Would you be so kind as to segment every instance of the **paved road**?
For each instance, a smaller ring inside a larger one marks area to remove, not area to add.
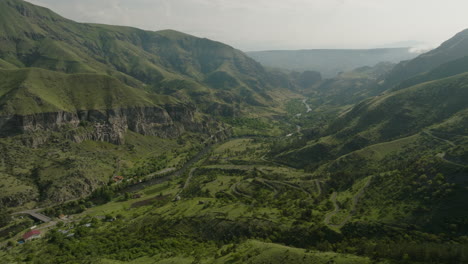
[[[163,177],[158,178],[158,177],[132,185],[128,186],[121,190],[122,193],[129,192],[136,192],[153,185],[162,183],[170,180],[175,177],[181,176],[184,173],[195,163],[201,159],[204,155],[208,153],[212,146],[208,144],[204,149],[197,153],[197,155],[187,162],[178,170],[170,170],[173,172],[168,175]],[[167,168],[170,169],[172,168]]]
[[[183,187],[183,189],[186,189],[188,187],[193,176],[194,171],[198,168],[191,168],[189,172],[188,178],[187,179]]]
[[[238,182],[234,184],[233,184],[230,189],[231,189],[231,190],[234,194],[239,196],[243,196],[247,198],[252,198],[252,197],[248,195],[238,191],[237,186],[238,188],[238,185],[242,182]]]
[[[326,214],[324,221],[325,224],[331,226],[330,223],[331,217],[332,217],[339,212],[340,209],[336,201],[337,192],[333,192],[332,197],[331,195],[331,200],[333,204],[334,208],[334,210],[333,211]]]
[[[434,135],[429,131],[428,130],[424,130],[423,133],[432,137],[436,139],[444,142],[454,147],[458,146],[457,145],[451,141],[450,141],[446,139],[441,138]]]
[[[261,183],[268,188],[274,191],[273,195],[276,196],[277,196],[278,192],[277,188],[276,188],[272,185],[266,180],[262,178],[256,178],[254,179]]]
[[[438,137],[433,134],[429,131],[428,130],[424,130],[423,133],[440,141],[442,141],[453,147],[457,147],[457,144],[449,140]],[[451,164],[462,167],[468,166],[465,164],[463,164],[452,161],[447,159],[446,156],[446,154],[447,153],[443,152],[438,154],[435,156]],[[442,133],[444,134],[458,136],[462,136],[464,135],[459,135],[446,133]]]
[[[161,170],[147,175],[146,177],[149,178],[156,176],[163,175],[167,173],[169,173],[174,171],[177,169],[174,167],[169,167],[171,168],[166,168]]]
[[[295,185],[290,183],[278,181],[269,180],[265,180],[266,182],[280,184],[300,191],[303,192],[308,195],[309,198],[311,198],[311,194],[307,191],[301,187]]]
[[[447,159],[446,157],[446,153],[444,152],[436,154],[436,158],[437,157],[441,159],[446,162],[456,166],[463,167],[464,167],[468,166],[468,164],[458,163]]]
[[[317,188],[318,192],[318,196],[320,196],[322,194],[322,190],[321,185],[319,180],[315,180],[315,181]]]

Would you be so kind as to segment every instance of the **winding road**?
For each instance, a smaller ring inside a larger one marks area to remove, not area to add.
[[[442,141],[448,144],[453,147],[456,147],[457,145],[451,141],[450,141],[446,139],[441,138],[434,135],[429,131],[428,130],[424,130],[423,133],[438,140]]]
[[[230,188],[233,193],[238,196],[242,196],[248,198],[252,198],[252,197],[239,191],[238,190],[237,188],[239,184],[243,183],[241,182],[242,181],[238,182],[232,185]]]
[[[308,195],[309,198],[311,198],[311,194],[309,192],[302,188],[298,186],[294,185],[290,183],[278,181],[264,180],[267,182],[274,183],[290,187],[291,188],[298,190]]]
[[[181,192],[182,194],[183,190],[187,189],[193,176],[194,171],[198,168],[191,168],[189,172],[189,174],[185,182],[183,188],[174,196],[176,197],[180,197],[178,198],[182,197]]]
[[[330,199],[332,201],[334,208],[335,209],[331,212],[327,213],[325,217],[324,222],[326,225],[331,226],[330,223],[331,217],[332,217],[339,212],[340,209],[336,201],[337,192],[333,192]]]
[[[320,181],[319,180],[315,180],[316,185],[317,187],[318,195],[319,197],[322,193],[322,189],[320,183]]]
[[[423,133],[431,137],[440,141],[442,141],[449,145],[453,147],[457,147],[458,145],[453,142],[449,140],[438,137],[433,134],[429,131],[428,130],[424,130]],[[441,152],[443,153],[439,153],[435,156],[437,157],[448,163],[461,167],[465,167],[468,165],[459,163],[446,159],[446,152]],[[445,134],[456,136],[464,136],[462,135],[458,135],[454,134],[444,133]]]
[[[349,214],[338,224],[331,224],[330,222],[332,217],[337,214],[341,210],[338,205],[336,200],[337,194],[337,192],[334,192],[331,197],[331,201],[332,201],[334,207],[333,211],[326,214],[324,221],[325,224],[333,228],[337,228],[339,229],[343,227],[352,217],[355,213],[357,205],[360,199],[364,193],[365,189],[369,186],[371,182],[373,177],[371,176],[367,181],[366,183],[357,194],[353,197],[352,204]]]
[[[262,178],[256,178],[254,179],[261,183],[268,188],[272,190],[273,190],[274,194],[272,194],[276,197],[278,194],[279,193],[277,189],[266,180]]]

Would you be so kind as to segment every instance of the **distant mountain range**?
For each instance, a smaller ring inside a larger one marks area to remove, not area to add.
[[[335,77],[338,73],[352,70],[359,67],[368,66],[373,66],[378,63],[383,62],[388,62],[397,63],[404,60],[410,60],[419,54],[411,52],[410,48],[402,47],[404,48],[361,49],[322,49],[300,50],[283,50],[263,51],[247,52],[246,54],[258,61],[263,65],[267,67],[284,69],[292,71],[317,71],[321,73],[324,78],[328,78]]]

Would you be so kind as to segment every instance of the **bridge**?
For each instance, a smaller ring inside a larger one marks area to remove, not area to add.
[[[46,223],[50,222],[52,219],[42,214],[41,214],[37,212],[41,209],[37,209],[33,210],[28,210],[15,213],[13,213],[13,215],[24,214],[30,215],[33,218],[43,222]]]

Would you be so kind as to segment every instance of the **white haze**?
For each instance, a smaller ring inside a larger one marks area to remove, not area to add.
[[[288,0],[97,0],[27,0],[33,3],[45,6],[66,17],[77,21],[131,26],[149,30],[172,29],[224,42],[244,50],[289,49],[332,48],[369,48],[393,46],[389,43],[402,43],[410,41],[421,43],[414,51],[435,47],[458,32],[468,27],[468,1],[464,0]]]

